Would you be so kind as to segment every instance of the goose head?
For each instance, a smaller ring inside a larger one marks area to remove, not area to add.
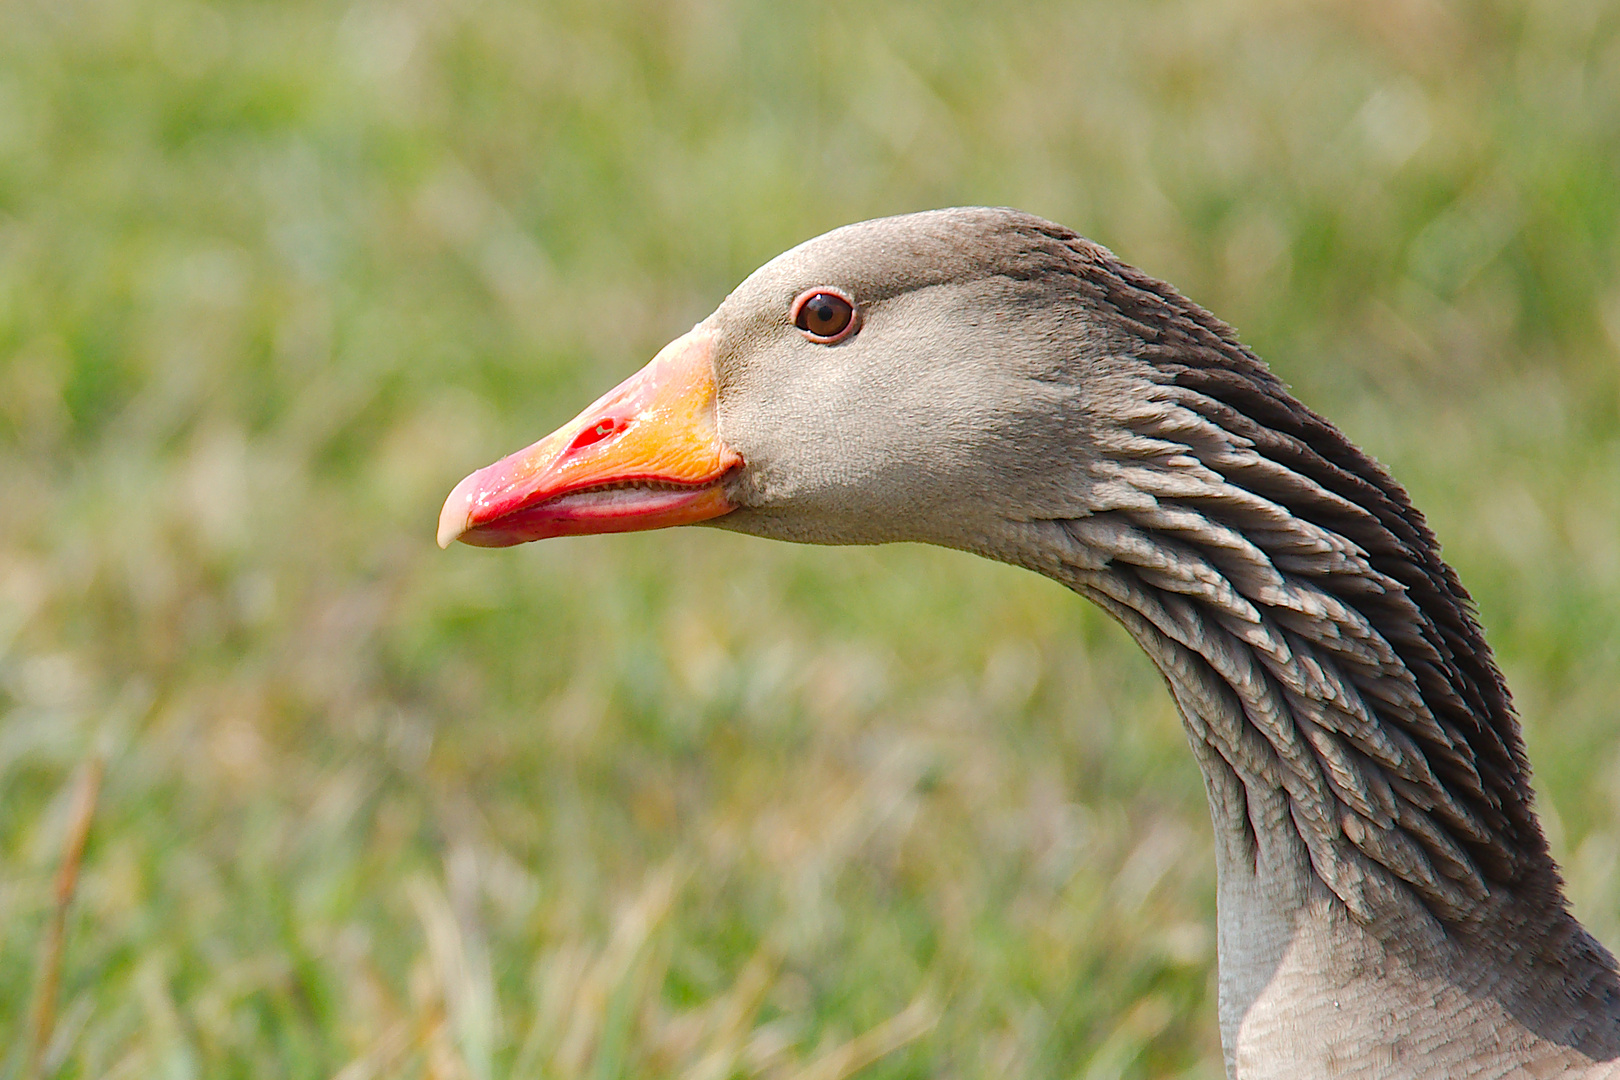
[[[662,350],[648,366],[545,439],[464,479],[447,498],[439,524],[438,542],[502,546],[558,535],[635,530],[701,522],[777,539],[830,544],[866,544],[913,539],[995,555],[1021,521],[1083,516],[1097,499],[1089,465],[1121,436],[1106,404],[1151,377],[1132,356],[1141,339],[1084,274],[1087,263],[1117,265],[1106,251],[1049,222],[1016,211],[974,208],[926,212],[845,226],[788,250],[753,273],[706,319]]]
[[[1205,775],[1220,852],[1222,1037],[1234,1075],[1245,1061],[1284,1063],[1266,1075],[1386,1074],[1366,1049],[1394,1044],[1447,1048],[1426,1075],[1518,1074],[1526,1061],[1547,1075],[1620,1059],[1620,981],[1613,960],[1570,916],[1531,801],[1527,762],[1507,691],[1463,590],[1422,518],[1390,475],[1299,401],[1213,315],[1065,229],[1017,211],[959,208],[855,224],[809,241],[766,264],[645,368],[547,438],[462,480],[443,507],[438,541],[500,546],[553,536],[702,523],[787,540],[841,545],[916,540],[972,551],[1050,574],[1106,608],[1148,652],[1169,683]]]

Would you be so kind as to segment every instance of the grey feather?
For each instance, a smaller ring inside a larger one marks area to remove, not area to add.
[[[1229,1068],[1238,1076],[1620,1076],[1620,981],[1613,958],[1573,920],[1533,807],[1529,767],[1509,695],[1465,592],[1419,512],[1387,472],[1290,393],[1223,323],[1178,293],[1062,227],[1012,210],[959,209],[863,223],[809,241],[756,271],[703,324],[715,334],[720,434],[747,462],[727,489],[739,509],[713,524],[780,539],[837,544],[917,540],[966,550],[1042,572],[1102,606],[1141,644],[1168,681],[1207,783],[1219,854],[1222,1030]],[[793,297],[818,285],[841,288],[861,309],[860,331],[834,346],[807,341],[785,317]]]

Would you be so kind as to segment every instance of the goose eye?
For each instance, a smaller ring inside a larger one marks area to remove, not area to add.
[[[823,288],[808,291],[795,301],[792,312],[794,324],[812,340],[821,343],[829,343],[843,339],[852,332],[856,322],[856,312],[852,301],[836,292]]]

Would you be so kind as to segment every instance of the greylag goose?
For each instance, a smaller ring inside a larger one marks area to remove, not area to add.
[[[1014,210],[973,208],[929,212],[850,225],[799,245],[754,272],[708,317],[555,434],[462,480],[444,504],[437,540],[484,546],[702,522],[764,537],[826,545],[924,541],[1019,565],[1060,581],[1118,619],[1164,674],[1205,781],[1215,838],[1218,879],[1219,1026],[1229,1074],[1241,1077],[1620,1077],[1620,981],[1614,959],[1571,915],[1532,802],[1528,763],[1510,699],[1465,592],[1406,493],[1379,465],[1293,396],[1228,327],[1180,294],[1063,227]]]

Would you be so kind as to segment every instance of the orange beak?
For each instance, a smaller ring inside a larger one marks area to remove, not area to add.
[[[457,540],[476,546],[501,547],[556,536],[644,530],[698,522],[725,514],[734,508],[725,495],[722,482],[743,460],[720,441],[716,429],[716,388],[712,358],[713,340],[709,331],[695,329],[667,345],[646,367],[589,407],[571,422],[528,448],[465,477],[448,496],[439,519],[437,539],[442,548]]]

